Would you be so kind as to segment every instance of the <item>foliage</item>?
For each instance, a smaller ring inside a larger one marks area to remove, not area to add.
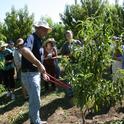
[[[85,16],[83,16],[83,12],[84,10],[78,5],[73,5],[71,6],[66,6],[65,13],[64,14],[60,14],[62,20],[65,26],[65,30],[70,29],[71,29],[76,36],[77,33],[77,29],[75,27],[77,23],[78,20],[83,20],[81,19]]]
[[[124,30],[123,26],[124,28],[124,11],[123,6],[121,6],[118,4],[112,5],[108,5],[110,4],[106,1],[108,0],[81,0],[81,4],[74,5],[68,6],[66,6],[64,14],[61,14],[61,18],[65,26],[65,28],[69,29],[73,29],[72,30],[76,36],[78,36],[77,33],[81,30],[77,28],[74,27],[77,25],[77,24],[79,20],[84,21],[88,18],[97,18],[102,14],[106,13],[109,16],[106,18],[108,18],[108,22],[106,22],[107,25],[112,24],[113,26],[113,33],[116,35],[120,35],[120,33]],[[110,17],[113,21],[113,23],[111,23],[109,22],[109,18],[108,17]],[[106,8],[108,9],[105,9]]]
[[[4,27],[3,29],[3,25],[4,24],[0,23],[0,40],[5,41],[6,41],[6,37],[3,33]]]
[[[109,11],[109,9],[108,8],[104,8],[104,13],[97,17],[89,17],[84,21],[79,21],[78,25],[76,26],[78,30],[81,29],[78,33],[78,35],[84,39],[84,46],[82,47],[74,47],[70,59],[65,59],[64,61],[65,70],[66,74],[65,78],[69,80],[72,84],[74,91],[76,104],[81,108],[81,110],[93,108],[91,109],[96,112],[107,109],[119,101],[120,103],[122,99],[124,94],[124,89],[123,91],[124,83],[123,78],[114,82],[113,82],[106,77],[111,74],[106,71],[110,68],[111,62],[111,47],[110,43],[112,43],[111,38],[113,34],[113,20],[111,19],[111,15],[108,15]]]
[[[5,61],[4,60],[0,60],[0,69],[4,69],[4,67]]]
[[[14,41],[18,38],[20,37],[25,39],[27,36],[32,30],[32,26],[34,18],[33,15],[29,15],[28,8],[27,9],[26,5],[24,9],[17,10],[16,11],[14,7],[12,7],[11,12],[7,12],[6,15],[4,26],[4,34],[7,38],[7,42],[8,40],[12,40]]]
[[[119,6],[120,5],[117,5],[113,6],[109,6],[109,7],[110,10],[108,14],[112,15],[111,16],[112,21],[113,19],[113,24],[112,22],[113,27],[114,35],[119,36],[122,31],[123,33],[124,29],[124,26],[123,28],[124,24],[124,11],[123,7]]]
[[[0,85],[0,94],[5,91],[5,89],[3,85],[1,83]]]
[[[54,23],[53,28],[53,30],[50,35],[52,36],[50,37],[54,37],[56,41],[57,48],[60,48],[62,45],[65,38],[64,35],[65,30],[64,29],[64,25],[61,23]]]

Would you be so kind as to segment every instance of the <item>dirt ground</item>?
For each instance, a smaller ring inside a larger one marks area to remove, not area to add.
[[[73,107],[68,109],[64,109],[61,107],[58,108],[48,119],[48,124],[82,124],[81,114],[79,108],[78,108],[74,106]],[[116,108],[111,108],[109,112],[105,114],[99,115],[95,115],[97,116],[92,117],[92,119],[87,119],[85,120],[85,124],[103,124],[108,122],[109,123],[113,121],[115,121],[120,120],[124,120],[124,115],[124,113],[122,112],[118,112],[114,109]],[[119,121],[117,123],[119,124]],[[123,122],[123,124],[124,124],[124,121]]]
[[[61,109],[63,108],[58,108],[53,115],[48,118],[48,124],[82,124],[81,115],[78,108],[74,107],[71,108],[67,110]],[[114,114],[112,109],[111,111],[110,109],[109,113],[101,115],[94,116],[92,119],[87,119],[85,120],[85,124],[103,124],[107,122],[115,121],[120,120],[124,120],[124,114],[122,113],[118,113],[114,111]]]
[[[63,93],[51,93],[49,94],[44,95],[40,98],[42,99],[41,102],[42,103],[41,110],[41,116],[42,120],[47,120],[48,124],[82,124],[81,114],[80,109],[73,105],[72,99],[65,97],[65,94]],[[0,120],[0,124],[31,124],[29,123],[28,114],[28,102],[23,100],[22,101],[22,97],[19,93],[18,95],[17,93],[16,98],[17,96],[16,101],[14,101],[6,100],[6,97],[4,96],[3,95],[0,99],[1,100],[2,98],[3,102],[0,101]],[[85,120],[86,124],[112,124],[109,122],[117,120],[121,120],[120,122],[118,121],[116,122],[118,123],[111,123],[114,124],[124,124],[124,103],[123,106],[120,108],[114,107],[110,109],[108,113],[93,116],[88,119],[88,118]],[[4,103],[7,102],[7,104]]]
[[[41,108],[41,115],[43,120],[47,120],[48,124],[82,124],[81,114],[80,109],[73,105],[72,99],[66,97],[65,98],[63,94],[62,96],[57,99],[56,99],[49,103],[51,104],[47,104]],[[99,115],[91,116],[90,119],[86,119],[85,122],[85,124],[103,124],[108,123],[108,124],[113,121],[117,122],[114,124],[124,124],[124,105],[122,108],[112,107],[109,111],[108,113]],[[44,100],[49,101],[51,99],[48,95]],[[25,122],[24,124],[26,124]],[[122,121],[119,121],[120,120]]]

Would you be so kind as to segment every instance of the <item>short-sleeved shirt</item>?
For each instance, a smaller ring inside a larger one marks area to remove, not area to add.
[[[33,35],[29,35],[27,39],[25,40],[24,45],[24,46],[28,48],[32,51],[34,42],[34,38]]]
[[[72,51],[74,46],[77,45],[81,46],[81,42],[78,40],[73,40],[72,43],[67,42],[66,41],[62,47],[61,52],[62,55],[70,55],[71,51]]]
[[[24,42],[24,45],[27,49],[28,47],[30,51],[31,50],[35,57],[40,61],[41,61],[41,54],[40,49],[42,45],[42,41],[41,40],[36,34],[37,33],[34,33],[30,35],[29,36]],[[28,71],[33,72],[38,71],[37,68],[38,67],[35,67],[32,63],[22,56],[22,72],[24,72]]]

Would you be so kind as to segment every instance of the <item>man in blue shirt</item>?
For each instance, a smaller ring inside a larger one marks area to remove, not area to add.
[[[46,71],[44,67],[41,63],[41,54],[40,50],[42,43],[42,42],[41,38],[45,36],[50,32],[53,30],[48,26],[49,25],[45,22],[43,23],[38,23],[37,25],[33,25],[35,26],[35,32],[32,34],[25,40],[23,46],[22,44],[18,45],[18,47],[20,50],[22,54],[22,77],[21,75],[22,81],[28,93],[29,97],[29,115],[31,123],[32,124],[47,124],[47,122],[43,121],[41,121],[40,114],[40,79],[40,73],[38,72],[41,72],[43,77],[45,80],[49,80],[49,78],[46,73]],[[22,39],[18,39],[19,43],[21,43]]]

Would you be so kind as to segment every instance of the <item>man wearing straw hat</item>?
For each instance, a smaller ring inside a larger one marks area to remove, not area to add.
[[[41,63],[41,54],[40,49],[42,44],[42,40],[40,40],[50,32],[53,30],[48,26],[49,25],[45,22],[41,22],[39,23],[34,25],[35,29],[35,32],[32,34],[25,40],[23,45],[22,46],[21,42],[18,42],[17,46],[20,50],[22,54],[22,77],[21,75],[22,81],[28,93],[29,97],[29,115],[31,123],[32,124],[47,124],[47,122],[45,121],[41,121],[40,114],[40,73],[38,72],[41,72],[43,77],[45,80],[49,80],[49,78],[46,73],[46,71],[44,67]]]

